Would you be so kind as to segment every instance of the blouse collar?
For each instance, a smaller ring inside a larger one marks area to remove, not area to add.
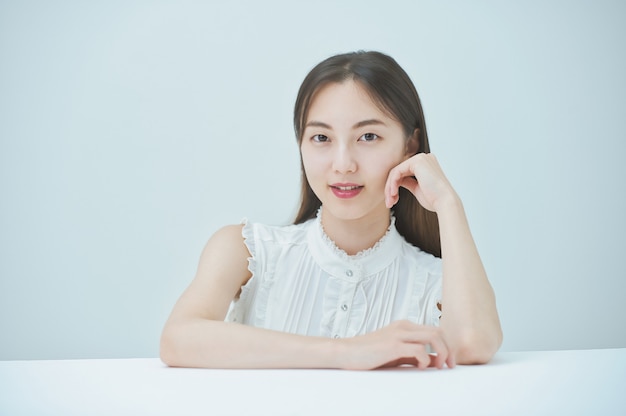
[[[395,227],[395,217],[391,214],[389,227],[383,237],[372,247],[364,250],[354,255],[349,255],[331,240],[324,231],[321,222],[321,207],[315,219],[310,221],[307,238],[310,251],[314,259],[323,270],[335,277],[351,281],[359,281],[383,270],[393,262],[400,252],[403,239]]]

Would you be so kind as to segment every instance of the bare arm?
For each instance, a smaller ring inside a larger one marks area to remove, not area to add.
[[[398,186],[404,187],[413,193],[423,207],[437,213],[439,222],[442,252],[443,274],[443,283],[441,328],[458,364],[474,364],[488,362],[498,349],[502,341],[502,334],[493,291],[489,282],[470,230],[461,201],[443,173],[434,155],[421,153],[405,161],[390,172],[386,190],[387,205],[391,206],[398,200]]]
[[[335,368],[368,369],[409,363],[424,368],[428,366],[442,367],[446,362],[449,367],[454,366],[453,358],[449,356],[447,346],[436,330],[406,322],[398,322],[373,333],[353,338],[337,339],[296,335],[223,321],[231,301],[250,277],[247,259],[250,255],[241,236],[241,226],[228,226],[217,232],[208,242],[201,257],[196,277],[177,302],[164,328],[161,339],[161,358],[168,366],[222,368]],[[438,354],[437,359],[431,359],[424,347],[431,344]]]
[[[196,276],[176,304],[164,328],[161,339],[161,359],[170,366],[224,368],[264,368],[333,367],[330,340],[321,338],[310,338],[256,328],[223,321],[231,301],[251,275],[247,268],[249,253],[244,243],[240,225],[224,227],[210,239],[203,251]]]
[[[439,207],[438,215],[442,248],[443,283],[441,327],[450,343],[456,351],[457,361],[462,364],[476,364],[488,362],[497,351],[502,341],[502,334],[493,290],[489,282],[468,225],[460,198],[456,197]]]

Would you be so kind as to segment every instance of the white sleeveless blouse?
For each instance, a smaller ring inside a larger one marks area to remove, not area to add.
[[[408,320],[420,324],[438,326],[441,313],[437,305],[441,300],[441,259],[422,251],[406,242],[396,229],[393,216],[387,234],[373,247],[351,257],[338,248],[324,233],[319,213],[317,217],[302,224],[283,226],[270,226],[244,221],[243,236],[251,255],[249,266],[252,276],[242,288],[240,296],[231,303],[226,320],[263,328],[304,335],[331,337],[352,337],[377,330],[396,320]]]

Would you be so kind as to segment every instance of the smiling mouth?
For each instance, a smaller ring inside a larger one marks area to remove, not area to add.
[[[360,185],[346,184],[335,184],[329,186],[335,196],[341,199],[350,199],[355,197],[360,194],[364,187]]]
[[[363,187],[362,186],[358,186],[357,185],[353,186],[330,186],[341,191],[349,191],[358,189]]]

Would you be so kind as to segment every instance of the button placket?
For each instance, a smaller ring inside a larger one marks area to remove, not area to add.
[[[336,338],[340,338],[344,337],[348,330],[351,315],[350,311],[352,307],[353,298],[356,291],[357,281],[362,274],[361,265],[357,264],[345,264],[342,272],[345,277],[343,280],[343,287],[342,294],[337,301],[335,320],[333,327],[332,337]]]

